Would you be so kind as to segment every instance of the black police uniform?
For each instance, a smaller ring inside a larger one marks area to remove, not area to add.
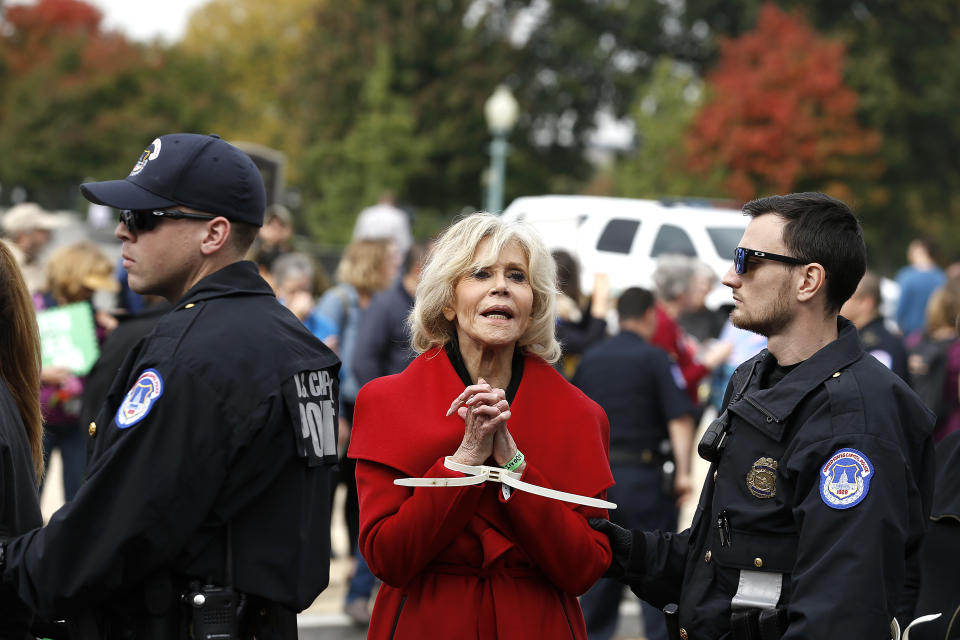
[[[904,583],[905,567],[914,559],[930,513],[933,481],[932,415],[905,384],[874,358],[866,357],[854,326],[840,317],[838,338],[790,371],[775,387],[763,389],[761,382],[777,364],[766,350],[737,368],[724,400],[729,424],[724,448],[711,467],[691,529],[679,534],[635,531],[625,579],[636,594],[658,606],[678,601],[681,637],[695,640],[738,637],[731,635],[732,600],[745,576],[781,574],[782,588],[778,603],[788,625],[782,637],[793,640],[817,638],[887,638]]]
[[[607,498],[619,506],[610,513],[610,520],[625,528],[676,531],[677,511],[671,487],[664,487],[663,466],[670,458],[668,421],[684,415],[692,415],[694,410],[684,392],[679,389],[671,372],[671,364],[666,352],[631,331],[622,331],[589,349],[584,355],[572,382],[605,410],[610,423],[610,464],[616,484],[607,491]],[[602,579],[580,598],[588,631],[591,639],[608,638],[614,635],[623,585],[611,579]],[[662,615],[650,609],[644,610],[644,627],[648,638],[660,638],[664,635]]]
[[[0,535],[15,535],[42,525],[42,518],[30,445],[19,408],[4,380],[0,376]],[[23,638],[30,627],[33,612],[20,601],[10,585],[0,584],[0,638]],[[3,363],[8,366],[16,363]],[[4,331],[11,330],[5,326]]]
[[[886,328],[883,317],[877,317],[862,328],[859,332],[866,351],[878,359],[900,377],[908,383],[907,353],[902,341]]]
[[[339,362],[274,296],[251,262],[237,262],[209,275],[190,289],[122,365],[96,421],[90,424],[88,478],[73,501],[56,513],[46,527],[8,541],[5,580],[15,585],[21,597],[46,617],[67,616],[74,628],[74,638],[186,638],[189,612],[180,598],[192,580],[223,586],[229,581],[247,597],[242,637],[296,638],[295,616],[327,586],[329,570],[329,466],[336,461],[335,411]]]

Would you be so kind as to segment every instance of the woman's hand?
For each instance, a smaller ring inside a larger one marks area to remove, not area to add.
[[[510,416],[509,405],[506,401],[504,391],[490,386],[481,377],[477,384],[469,386],[454,400],[447,412],[448,416],[455,412],[464,420],[465,426],[464,437],[458,449],[452,457],[458,463],[474,466],[483,464],[494,452],[495,437]]]
[[[518,449],[507,427],[505,421],[494,435],[493,456],[497,465],[502,467],[514,459],[517,453]],[[512,471],[522,474],[526,467],[526,460],[518,467]]]

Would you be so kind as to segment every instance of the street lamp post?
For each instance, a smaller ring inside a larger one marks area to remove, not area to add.
[[[485,118],[492,137],[490,145],[490,154],[491,160],[488,184],[486,210],[495,213],[501,213],[503,206],[506,160],[509,147],[507,137],[515,124],[518,116],[518,104],[507,85],[499,85],[484,105]]]

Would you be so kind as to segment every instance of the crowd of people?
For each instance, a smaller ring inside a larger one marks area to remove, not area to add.
[[[373,638],[478,637],[613,638],[625,586],[640,596],[647,639],[734,637],[879,637],[932,607],[957,606],[939,559],[956,540],[956,459],[960,426],[960,277],[938,268],[930,242],[911,242],[895,317],[883,318],[882,278],[866,269],[862,231],[847,205],[817,193],[759,199],[744,206],[751,221],[723,284],[734,292],[732,306],[710,310],[704,300],[721,277],[692,257],[664,256],[652,275],[653,287],[611,291],[607,274],[595,273],[586,293],[576,256],[547,248],[532,228],[482,213],[465,216],[429,242],[413,240],[409,217],[388,195],[362,213],[332,277],[294,232],[294,216],[249,186],[255,169],[239,151],[214,136],[173,134],[154,141],[125,180],[83,185],[89,201],[123,210],[116,232],[124,247],[119,265],[88,240],[45,251],[63,220],[31,203],[14,206],[3,216],[3,322],[19,329],[2,347],[4,443],[20,450],[1,487],[5,497],[29,494],[54,449],[61,453],[66,504],[43,529],[31,499],[4,516],[0,555],[4,597],[20,603],[10,628],[21,633],[34,610],[44,620],[75,616],[74,638],[93,628],[103,637],[175,637],[195,619],[168,615],[182,588],[202,596],[208,583],[243,592],[236,625],[291,637],[291,616],[327,585],[332,497],[338,484],[345,487],[344,516],[353,566],[343,610]],[[36,314],[79,307],[100,358],[80,368],[47,363],[25,316],[25,299]],[[211,193],[205,156],[234,157],[236,175]],[[132,494],[113,502],[112,492],[149,486],[138,507],[121,515]],[[700,496],[692,524],[680,532],[679,509]],[[16,377],[10,361],[38,362],[36,376]],[[175,265],[155,254],[162,241],[183,259]],[[695,451],[711,463],[705,479],[693,473]],[[94,542],[93,522],[117,523],[113,531]],[[138,588],[108,603],[101,597],[131,583]],[[824,600],[836,591],[847,594],[846,610]],[[297,445],[288,452],[278,442],[292,427]],[[89,541],[90,558],[73,550]],[[264,512],[278,519],[260,530]]]

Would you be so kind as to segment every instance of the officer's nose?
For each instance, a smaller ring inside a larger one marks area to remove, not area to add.
[[[133,239],[133,235],[128,228],[122,221],[118,221],[117,225],[115,228],[114,233],[115,237],[122,241],[128,241]]]
[[[742,280],[736,272],[734,265],[731,265],[723,277],[721,281],[723,285],[735,289],[742,285]]]

